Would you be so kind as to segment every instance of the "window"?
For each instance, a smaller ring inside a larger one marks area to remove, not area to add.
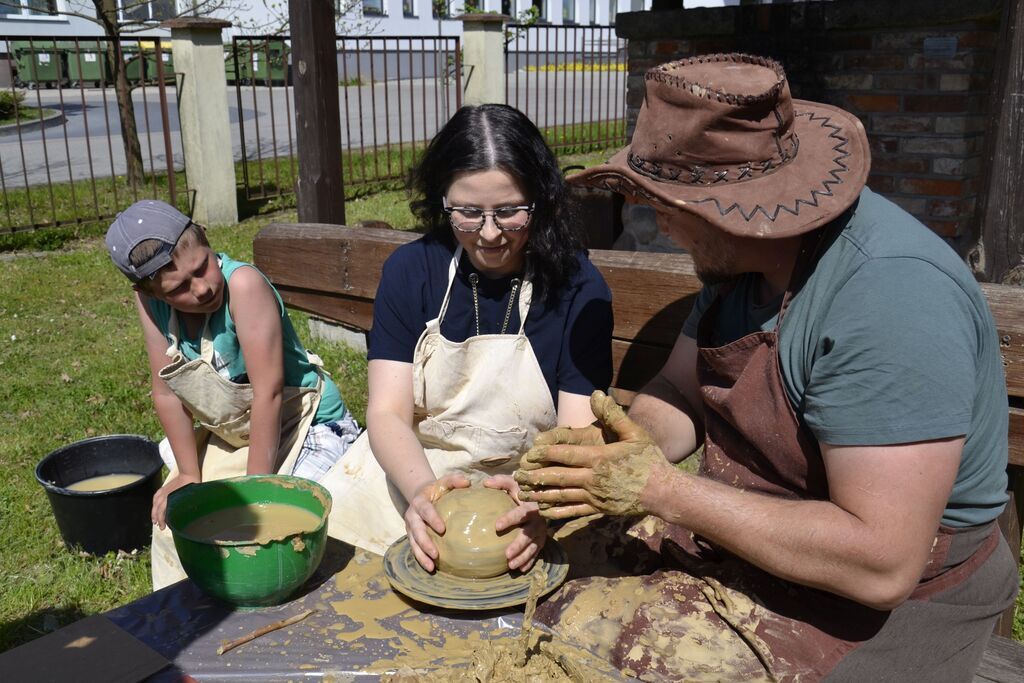
[[[385,14],[383,0],[362,0],[363,15],[370,16],[384,16]]]
[[[562,22],[565,24],[575,23],[575,0],[563,0],[562,5]]]
[[[57,0],[21,0],[21,6],[12,6],[18,0],[8,0],[13,4],[5,5],[0,4],[0,14],[9,15],[37,16],[42,15],[55,15],[58,13]]]
[[[597,11],[597,0],[590,0],[589,7],[589,22],[592,26],[598,24]]]
[[[514,11],[513,2],[510,0],[502,0],[501,5],[501,13],[507,16],[514,17]]]
[[[403,17],[416,17],[415,4],[415,0],[403,0]]]
[[[609,0],[608,9],[608,25],[614,25],[616,20],[617,10],[617,0]]]
[[[122,21],[145,22],[158,22],[178,16],[175,0],[118,0]]]
[[[544,6],[544,0],[531,0],[531,5],[536,8],[538,21],[545,22],[547,19]]]
[[[430,0],[432,9],[432,17],[435,19],[449,18],[451,16],[449,4],[448,0]]]

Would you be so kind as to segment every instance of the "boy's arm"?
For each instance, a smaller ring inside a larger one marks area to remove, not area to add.
[[[283,334],[278,300],[269,284],[255,268],[244,267],[238,269],[229,281],[230,306],[247,372],[253,390],[247,475],[273,473],[278,453],[280,437],[282,399],[284,384],[284,367]]]
[[[155,495],[151,514],[153,523],[163,528],[167,495],[185,484],[201,482],[201,476],[195,442],[193,418],[177,397],[159,376],[159,371],[167,364],[169,359],[165,352],[169,344],[157,326],[149,309],[149,297],[136,292],[136,307],[140,320],[150,368],[153,401],[156,412],[172,450],[178,469],[178,475],[167,482]]]

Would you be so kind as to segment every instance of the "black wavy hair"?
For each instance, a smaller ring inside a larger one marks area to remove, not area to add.
[[[520,111],[500,103],[461,107],[432,140],[419,164],[410,172],[409,187],[414,199],[410,204],[411,211],[433,235],[447,244],[454,246],[455,240],[448,217],[443,211],[442,199],[457,174],[467,172],[499,169],[515,178],[529,201],[535,204],[525,248],[525,277],[532,282],[538,299],[553,302],[557,291],[580,268],[576,254],[583,249],[583,240],[571,213],[567,187],[556,160],[536,126]]]

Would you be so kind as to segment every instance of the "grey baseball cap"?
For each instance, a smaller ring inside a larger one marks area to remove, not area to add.
[[[190,218],[168,204],[158,200],[142,200],[133,204],[118,215],[107,231],[105,241],[108,251],[115,265],[133,282],[137,283],[151,276],[172,261],[172,254],[181,235],[192,222]],[[159,240],[161,246],[148,261],[138,267],[133,267],[129,258],[132,250],[142,242],[151,239]]]

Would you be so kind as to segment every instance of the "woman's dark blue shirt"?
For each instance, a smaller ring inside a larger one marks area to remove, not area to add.
[[[535,294],[526,320],[525,331],[556,404],[558,391],[588,396],[595,389],[607,390],[611,380],[611,344],[612,324],[611,293],[603,278],[583,252],[577,255],[580,267],[550,300],[542,301]],[[398,248],[384,264],[374,306],[374,322],[370,333],[368,358],[412,362],[415,346],[428,321],[438,316],[444,297],[453,248],[428,235]],[[477,272],[464,253],[455,277],[447,312],[441,326],[441,334],[450,341],[461,342],[477,332],[469,274]],[[513,276],[491,279],[480,274],[478,278],[479,328],[481,334],[499,334],[507,311]],[[514,303],[506,332],[513,334],[519,330],[518,305]]]

